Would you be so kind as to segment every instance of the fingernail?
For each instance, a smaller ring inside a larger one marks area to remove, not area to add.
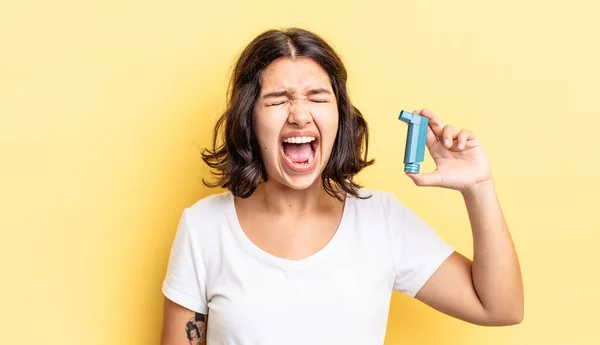
[[[460,143],[459,148],[462,149],[463,149],[465,145],[463,144],[465,143]]]
[[[449,139],[445,139],[444,142],[446,146],[451,146],[451,141]]]

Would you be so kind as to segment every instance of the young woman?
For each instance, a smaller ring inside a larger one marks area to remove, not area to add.
[[[188,344],[184,328],[191,317],[200,321],[200,343],[212,345],[231,344],[289,345],[298,344],[383,344],[391,294],[395,289],[449,315],[479,325],[507,325],[519,323],[523,316],[523,291],[519,263],[495,191],[491,172],[483,149],[474,133],[445,125],[431,110],[414,111],[430,120],[427,147],[437,166],[436,172],[406,174],[418,185],[455,189],[462,194],[471,223],[474,242],[473,261],[456,252],[425,222],[388,192],[365,189],[353,182],[353,176],[374,162],[367,159],[368,136],[367,125],[360,112],[350,102],[346,88],[347,72],[333,49],[317,35],[301,29],[267,31],[255,38],[242,53],[233,72],[227,108],[215,127],[214,146],[204,152],[204,160],[215,172],[217,179],[211,186],[225,187],[227,191],[201,199],[184,211],[172,246],[169,263],[162,289],[165,296],[162,345]],[[217,140],[222,129],[223,142]]]

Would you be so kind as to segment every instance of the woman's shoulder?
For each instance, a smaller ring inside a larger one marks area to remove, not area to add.
[[[397,200],[395,195],[393,192],[385,190],[369,188],[364,188],[364,187],[357,190],[358,198],[352,196],[350,197],[352,200],[360,205],[367,206],[381,206],[386,205],[395,200]]]
[[[224,192],[219,192],[207,195],[199,199],[189,206],[188,205],[188,209],[196,210],[199,211],[208,210],[216,208],[225,207],[232,196],[230,191],[222,191]]]
[[[228,214],[232,196],[229,191],[211,194],[202,198],[185,208],[184,215],[187,221],[193,223],[202,223],[204,224],[209,223],[213,220],[219,219]]]
[[[387,216],[391,213],[403,213],[410,210],[397,196],[393,191],[368,188],[362,188],[358,190],[358,197],[350,197],[351,201],[359,210],[364,211],[372,210],[374,212],[384,212]]]

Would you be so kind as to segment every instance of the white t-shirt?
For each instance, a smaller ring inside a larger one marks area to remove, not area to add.
[[[283,259],[272,255],[256,246],[245,234],[239,224],[232,194],[228,192],[209,196],[186,208],[181,218],[172,247],[162,290],[166,297],[191,310],[208,315],[207,345],[280,345],[383,344],[392,291],[397,290],[413,298],[427,280],[454,250],[425,222],[390,193],[363,189],[361,195],[372,195],[371,199],[346,198],[341,221],[335,234],[325,247],[316,253],[299,261]]]

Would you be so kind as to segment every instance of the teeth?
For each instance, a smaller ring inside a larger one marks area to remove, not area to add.
[[[301,137],[291,137],[284,140],[283,142],[288,143],[300,144],[301,143],[308,143],[313,141],[317,139],[316,138],[311,136],[305,136]]]

